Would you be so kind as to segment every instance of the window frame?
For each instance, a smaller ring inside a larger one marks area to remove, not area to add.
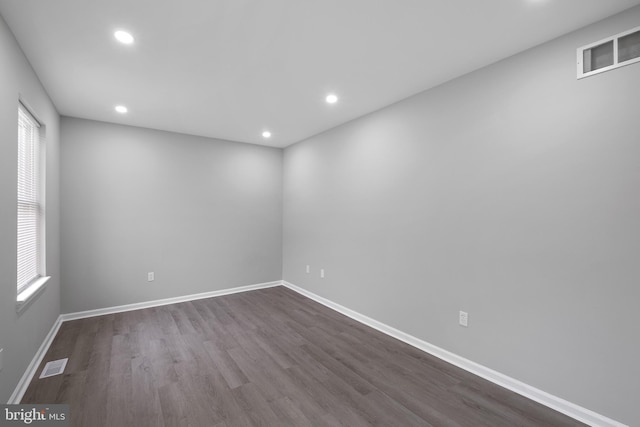
[[[37,127],[37,149],[34,157],[30,159],[35,165],[35,200],[37,212],[36,233],[36,275],[23,283],[18,283],[18,269],[16,273],[16,284],[18,311],[42,290],[49,278],[46,274],[46,159],[46,127],[29,106],[20,98],[18,104],[17,138],[18,150],[17,162],[16,209],[16,247],[17,251],[16,258],[16,269],[20,265],[20,251],[18,251],[20,214],[19,213],[21,203],[20,198],[19,185],[23,171],[20,166],[21,158],[21,145],[28,143],[21,139],[20,126],[23,126],[23,113],[29,121]]]

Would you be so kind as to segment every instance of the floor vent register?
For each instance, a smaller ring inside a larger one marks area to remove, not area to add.
[[[55,361],[51,361],[46,364],[39,378],[41,379],[61,374],[63,373],[65,368],[68,361],[68,357],[64,359],[57,360]]]

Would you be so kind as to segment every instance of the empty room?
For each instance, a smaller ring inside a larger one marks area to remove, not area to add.
[[[432,426],[437,427],[640,426],[640,321],[634,316],[640,297],[640,0],[183,0],[0,0],[0,426]]]

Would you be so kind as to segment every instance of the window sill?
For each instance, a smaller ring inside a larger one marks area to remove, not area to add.
[[[41,294],[44,289],[47,282],[50,278],[50,276],[44,276],[46,277],[41,277],[35,281],[29,286],[17,295],[16,306],[16,311],[19,313],[23,311],[37,296]]]

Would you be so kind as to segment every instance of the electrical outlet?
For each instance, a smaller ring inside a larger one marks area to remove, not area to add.
[[[155,277],[154,272],[148,272],[148,281],[150,282],[155,280]]]
[[[466,327],[468,326],[468,313],[463,311],[459,311],[459,325]]]
[[[320,269],[320,278],[322,278],[322,280],[325,276],[325,274],[324,269]]]
[[[310,265],[306,265],[306,273],[309,274],[310,272]]]

